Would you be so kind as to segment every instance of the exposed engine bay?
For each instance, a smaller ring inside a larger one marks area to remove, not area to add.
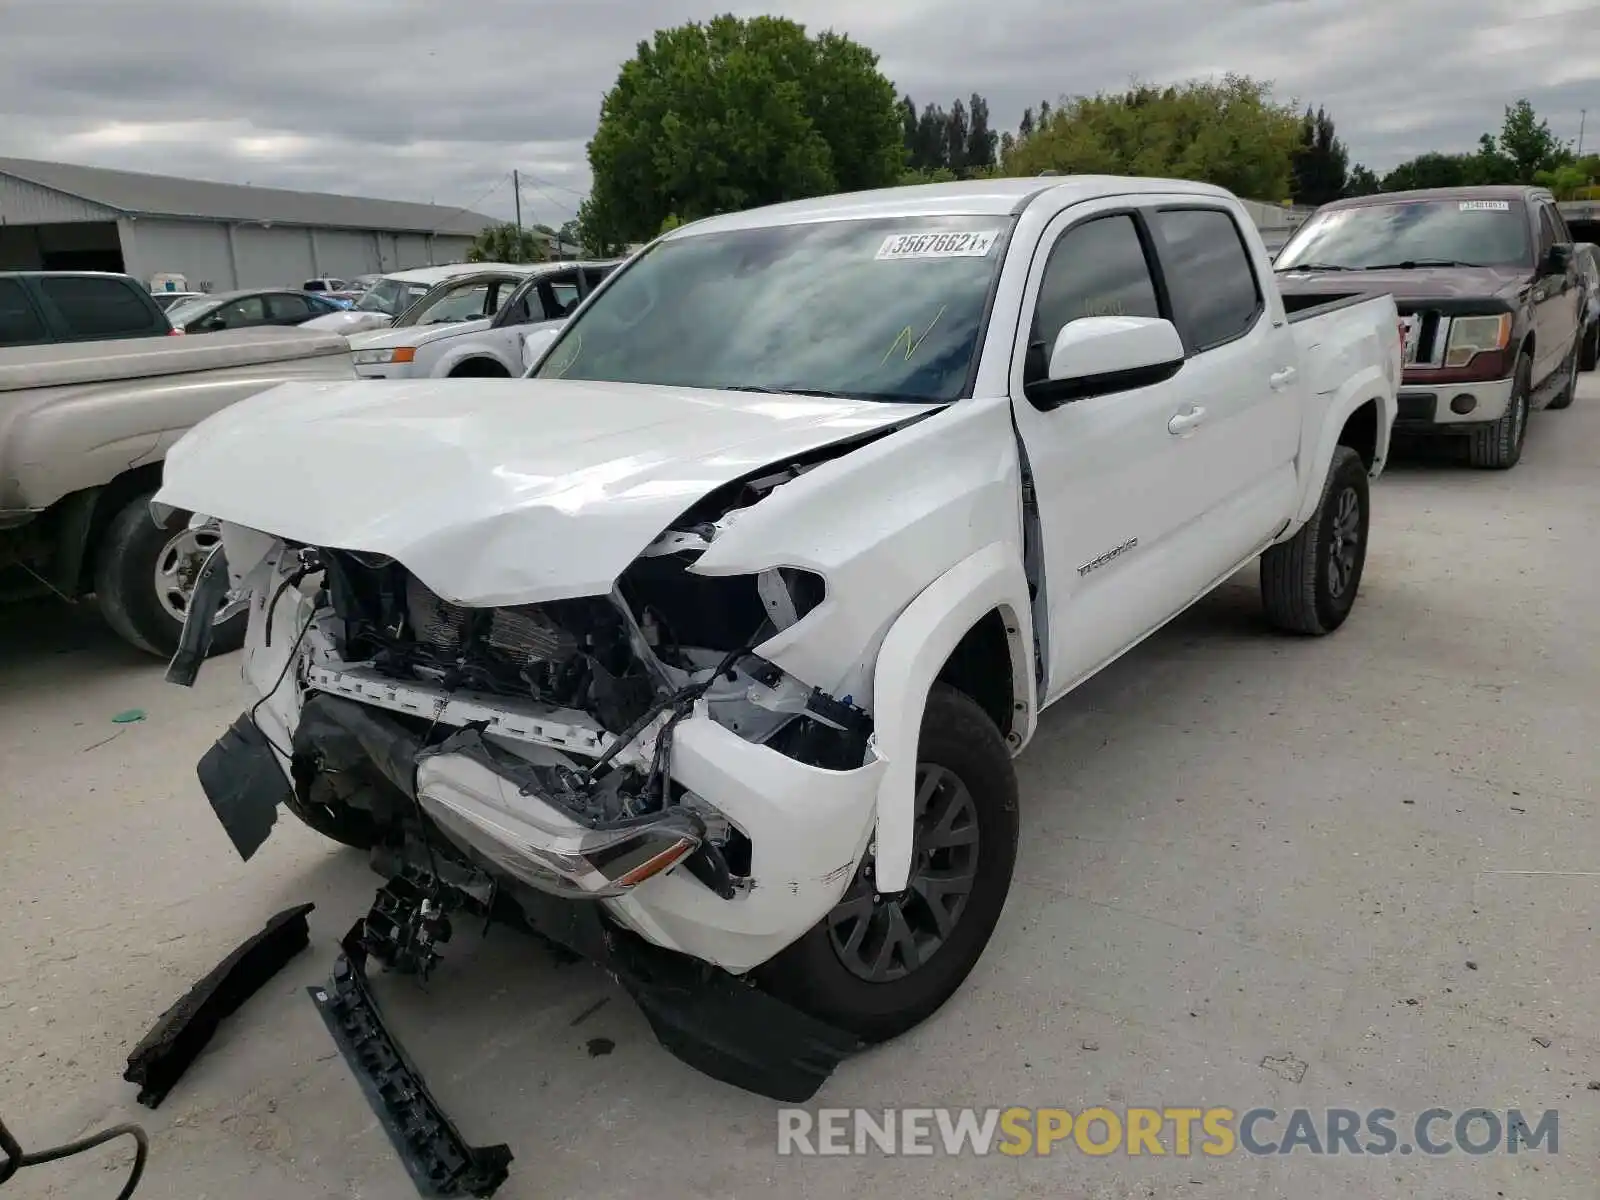
[[[673,734],[696,707],[737,736],[809,765],[843,771],[862,766],[872,722],[860,707],[802,683],[752,651],[825,600],[825,583],[818,575],[788,567],[739,576],[698,576],[687,570],[739,512],[807,468],[797,465],[772,471],[707,497],[644,550],[607,595],[495,608],[462,607],[436,594],[401,564],[380,554],[300,548],[301,573],[322,572],[322,624],[342,669],[312,668],[308,681],[326,694],[310,705],[294,740],[293,771],[301,802],[311,810],[353,807],[370,815],[375,838],[398,833],[421,809],[454,841],[527,882],[551,891],[612,895],[678,863],[724,899],[749,883],[752,855],[749,833],[672,778]],[[552,830],[556,817],[543,815],[539,839],[558,837],[559,853],[592,866],[597,840],[611,834],[618,870],[530,870],[524,857],[500,853],[509,826],[526,817],[488,794],[504,780],[517,783],[526,808],[544,804],[580,828]],[[329,707],[332,694],[370,703],[384,680],[423,687],[434,707],[390,704],[385,716]],[[444,785],[424,787],[446,760],[478,777],[470,798]],[[498,704],[550,720],[474,722],[471,706]],[[414,754],[420,795],[407,798],[410,766],[373,771],[361,756],[380,762]],[[654,817],[656,839],[625,835]],[[593,732],[587,743],[575,741],[570,728],[586,722]],[[376,733],[373,722],[393,720],[393,733]],[[416,744],[403,753],[392,749],[397,737]],[[362,688],[351,691],[350,679],[364,672]],[[351,788],[349,775],[364,777],[367,786]],[[671,811],[677,824],[658,824]]]

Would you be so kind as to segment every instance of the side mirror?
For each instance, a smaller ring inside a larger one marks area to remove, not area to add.
[[[1549,276],[1563,275],[1567,273],[1572,260],[1573,248],[1571,244],[1557,243],[1550,247],[1540,273]]]
[[[522,351],[522,363],[525,370],[533,368],[560,333],[560,328],[556,327],[539,329],[525,336]]]
[[[1046,378],[1029,385],[1029,398],[1049,407],[1092,396],[1147,386],[1172,378],[1186,361],[1181,336],[1171,322],[1161,318],[1108,316],[1083,318],[1066,323],[1058,333],[1050,356]]]

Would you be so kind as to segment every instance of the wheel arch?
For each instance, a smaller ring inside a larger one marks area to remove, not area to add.
[[[1037,715],[1037,696],[1032,669],[1033,639],[1028,587],[1016,547],[997,542],[984,547],[944,573],[917,596],[891,627],[879,650],[874,671],[874,749],[886,766],[877,794],[876,868],[883,891],[903,889],[911,866],[916,755],[923,711],[934,682],[943,681],[966,693],[993,718],[1006,705],[999,727],[1014,754],[1032,737]],[[1003,641],[1005,654],[995,656]]]
[[[496,358],[478,350],[474,350],[451,362],[442,375],[453,378],[487,378],[510,377],[511,373],[504,364]]]
[[[131,501],[140,495],[157,491],[162,483],[162,465],[158,462],[129,470],[93,491],[86,521],[79,521],[62,530],[56,558],[61,581],[71,587],[74,597],[92,592],[99,548],[112,519]],[[180,512],[172,519],[186,522],[189,514]]]

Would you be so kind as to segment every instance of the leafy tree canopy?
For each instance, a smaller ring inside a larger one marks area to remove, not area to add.
[[[1296,111],[1273,101],[1270,84],[1231,74],[1220,82],[1194,81],[1163,88],[1140,86],[1128,91],[1068,99],[1051,111],[1042,105],[1031,134],[1018,139],[1003,165],[1008,175],[1036,175],[1042,172],[1168,176],[1209,182],[1254,199],[1281,200],[1290,196],[1293,154],[1301,144],[1302,119]]]
[[[616,85],[603,99],[599,127],[588,148],[593,180],[591,196],[578,216],[588,245],[606,246],[653,237],[670,217],[686,222],[719,213],[833,192],[891,185],[899,180],[904,163],[903,113],[891,83],[879,72],[875,53],[832,31],[810,36],[797,22],[771,17],[742,19],[729,15],[659,31],[623,66]]]
[[[547,240],[534,229],[519,230],[511,222],[488,227],[475,238],[467,254],[467,261],[475,262],[536,263],[546,261],[549,251]]]

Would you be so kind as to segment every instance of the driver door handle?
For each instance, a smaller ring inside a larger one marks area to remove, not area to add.
[[[1273,390],[1281,390],[1287,386],[1295,379],[1297,372],[1295,367],[1291,366],[1269,375],[1269,384]]]
[[[1188,411],[1174,415],[1169,422],[1168,428],[1170,433],[1176,436],[1182,436],[1191,432],[1203,422],[1206,416],[1206,408],[1197,406],[1190,406]]]

